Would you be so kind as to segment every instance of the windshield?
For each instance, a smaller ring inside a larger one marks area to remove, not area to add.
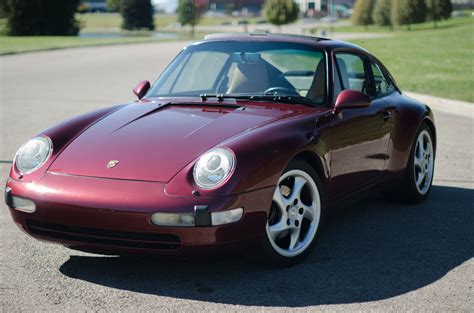
[[[224,42],[207,42],[189,46],[180,53],[165,71],[155,84],[149,93],[147,97],[197,97],[205,94],[209,95],[246,96],[271,96],[299,98],[305,103],[318,104],[324,103],[326,95],[326,67],[324,53],[311,46],[293,43],[245,41],[241,42],[228,41]]]

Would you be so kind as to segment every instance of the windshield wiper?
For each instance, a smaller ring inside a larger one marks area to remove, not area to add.
[[[313,106],[314,104],[312,100],[308,98],[301,96],[279,95],[256,95],[248,97],[251,100],[259,100],[275,102],[281,102],[285,103],[294,104],[308,105]]]
[[[225,101],[223,100],[226,99],[249,99],[249,96],[226,94],[209,94],[203,93],[205,94],[201,94],[200,97],[202,101],[206,101],[209,98],[217,98],[219,102]]]
[[[260,101],[264,101],[281,102],[285,103],[294,104],[308,105],[313,106],[314,104],[312,100],[308,98],[301,96],[279,95],[243,95],[221,94],[201,94],[200,96],[203,102],[210,98],[217,98],[220,103],[226,99],[251,100]]]

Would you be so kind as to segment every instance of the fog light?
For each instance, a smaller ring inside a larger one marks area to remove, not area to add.
[[[156,225],[163,226],[195,226],[195,221],[193,213],[168,213],[156,212],[158,213],[153,213],[151,218],[152,222]]]
[[[36,206],[34,202],[28,199],[15,196],[12,196],[12,207],[17,210],[29,213],[31,213],[35,212],[36,208]]]
[[[212,212],[211,215],[212,225],[214,226],[232,223],[240,220],[243,214],[243,208],[238,208],[230,210],[217,212]]]

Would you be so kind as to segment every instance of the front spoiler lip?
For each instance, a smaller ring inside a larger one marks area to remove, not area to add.
[[[63,246],[73,250],[104,255],[131,255],[135,254],[142,255],[158,255],[168,257],[184,257],[188,256],[197,257],[206,257],[218,255],[235,254],[243,250],[258,246],[264,235],[253,235],[246,238],[226,241],[205,242],[190,244],[181,243],[177,249],[167,250],[160,250],[143,248],[127,247],[116,245],[109,245],[70,240],[62,240],[55,238],[34,234],[24,225],[20,223],[16,223],[19,228],[26,234],[42,242],[50,243]]]
[[[22,212],[9,208],[14,221],[29,234],[37,238],[39,237],[28,231],[25,220],[29,219],[63,225],[119,231],[174,234],[181,238],[183,248],[212,246],[235,242],[256,241],[251,238],[260,237],[265,234],[266,218],[274,190],[273,187],[226,197],[182,197],[166,195],[163,184],[157,183],[104,179],[97,179],[46,174],[38,182],[23,182],[9,178],[7,182],[8,194],[32,199],[38,207],[35,213]],[[158,226],[151,223],[151,214],[155,212],[194,213],[195,206],[208,206],[208,212],[222,211],[238,207],[244,207],[244,214],[239,222],[218,226],[187,227]],[[87,249],[99,252],[105,250],[139,252],[151,252],[138,249],[123,249],[119,247],[108,247],[92,245],[82,242],[69,242],[65,240],[52,240],[48,238],[38,238],[45,240],[54,241],[83,250]],[[152,251],[152,253],[167,254],[167,251]],[[181,248],[171,254],[181,254]]]

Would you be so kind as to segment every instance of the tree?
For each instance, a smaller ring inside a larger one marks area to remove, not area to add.
[[[7,0],[0,0],[0,18],[6,18],[8,15],[8,5]]]
[[[375,2],[375,0],[357,0],[354,7],[354,10],[352,18],[355,25],[362,25],[366,27],[369,25],[373,24],[372,14]]]
[[[193,38],[194,36],[194,30],[195,26],[199,21],[201,17],[202,11],[204,7],[204,3],[202,1],[190,0],[180,0],[178,6],[177,10],[178,14],[178,22],[182,25],[191,25],[191,32]]]
[[[410,30],[411,28],[411,24],[425,22],[427,14],[426,12],[427,10],[425,0],[394,0],[392,9],[391,14],[391,20],[393,25],[407,25],[407,29]]]
[[[28,36],[51,35],[61,35],[68,36],[77,35],[80,28],[80,24],[75,18],[75,14],[78,8],[80,0],[70,0],[66,1],[62,0],[8,0],[8,18],[7,22],[8,34],[14,36]]]
[[[428,9],[428,16],[433,22],[435,27],[437,27],[437,22],[443,19],[447,19],[450,18],[452,11],[452,5],[450,0],[426,0],[426,4]]]
[[[151,30],[155,29],[153,17],[154,11],[153,5],[152,5],[150,0],[121,0],[119,6],[120,12],[123,18],[122,29],[129,30],[146,29]]]
[[[390,17],[391,9],[391,0],[376,0],[372,13],[372,18],[375,24],[379,25],[380,26],[390,26],[392,25]]]
[[[295,22],[298,19],[299,9],[298,5],[292,0],[266,0],[263,10],[267,19],[270,23],[279,27],[283,25]]]
[[[107,0],[106,3],[107,7],[107,11],[110,12],[118,12],[119,10],[120,4],[120,0]]]

